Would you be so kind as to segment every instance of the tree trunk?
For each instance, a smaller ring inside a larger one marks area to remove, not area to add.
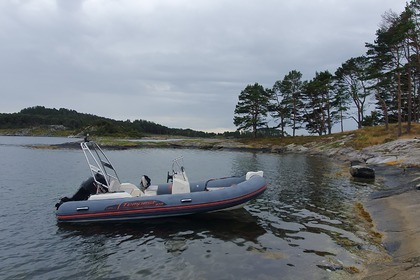
[[[329,100],[328,98],[327,105],[327,122],[328,134],[330,135],[332,132],[331,118],[330,113],[330,105]]]
[[[285,126],[284,121],[284,117],[285,116],[281,115],[280,126],[281,124],[281,134],[283,138],[285,134],[284,130]]]
[[[397,116],[398,122],[397,131],[397,135],[399,138],[402,134],[402,128],[401,124],[402,120],[401,115],[401,75],[399,69],[397,71]]]
[[[296,123],[296,115],[297,113],[296,110],[297,112],[296,107],[296,99],[297,98],[293,97],[293,137],[295,137]]]
[[[362,128],[361,111],[361,107],[360,100],[357,99],[353,97],[354,103],[356,107],[357,111],[357,123],[358,129],[361,129]]]
[[[417,99],[418,97],[417,106],[417,122],[420,121],[420,85],[417,90]]]
[[[408,135],[411,131],[411,127],[412,111],[412,92],[411,75],[409,67],[407,71],[408,73],[408,97],[407,95],[408,101],[408,108],[407,123],[407,127],[406,131]]]

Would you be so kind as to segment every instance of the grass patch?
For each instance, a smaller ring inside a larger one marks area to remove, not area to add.
[[[365,210],[363,206],[360,202],[356,202],[355,205],[356,211],[360,217],[361,217],[366,221],[369,223],[372,223],[373,221],[369,213]]]
[[[400,165],[403,161],[399,160],[394,160],[396,161],[390,161],[386,162],[387,165],[394,166]]]
[[[402,125],[402,135],[399,137],[397,137],[397,124],[390,124],[388,130],[385,129],[385,126],[381,126],[367,127],[354,131],[355,138],[348,144],[352,147],[356,149],[362,149],[371,146],[382,144],[393,141],[399,139],[407,139],[416,137],[420,137],[420,124],[416,123],[412,123],[411,130],[410,134],[406,134],[407,124]]]
[[[357,267],[353,266],[349,266],[351,267],[344,267],[344,271],[348,272],[346,273],[355,274],[360,273],[360,271]]]
[[[376,244],[381,244],[382,239],[383,235],[380,233],[374,230],[373,220],[372,219],[370,215],[365,209],[362,203],[358,202],[356,202],[354,206],[357,218],[364,224],[364,228],[368,231],[368,234],[370,241]]]

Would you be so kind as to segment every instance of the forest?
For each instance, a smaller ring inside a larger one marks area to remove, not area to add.
[[[63,108],[58,109],[52,108],[46,108],[43,106],[36,106],[23,109],[19,112],[10,114],[4,113],[0,113],[0,129],[17,129],[38,127],[61,126],[69,133],[76,135],[87,135],[129,137],[140,138],[148,134],[167,135],[194,137],[214,137],[215,133],[208,133],[189,129],[171,128],[145,120],[121,121],[111,119],[97,116],[90,114],[80,113],[76,111]]]
[[[331,134],[334,125],[339,125],[343,132],[343,120],[348,119],[354,120],[359,128],[366,126],[383,125],[387,130],[390,123],[397,123],[397,136],[410,132],[412,122],[420,122],[420,0],[411,0],[405,7],[404,11],[400,14],[390,11],[384,13],[373,42],[365,44],[366,53],[358,57],[349,58],[333,73],[326,71],[317,72],[311,80],[303,81],[301,72],[297,70],[292,70],[281,79],[275,82],[272,88],[265,88],[258,83],[248,86],[240,93],[238,102],[235,108],[233,121],[239,133],[255,136],[296,136],[296,131],[304,129],[309,134],[322,135]],[[375,108],[367,113],[367,100],[375,99]],[[406,123],[403,131],[402,123]]]

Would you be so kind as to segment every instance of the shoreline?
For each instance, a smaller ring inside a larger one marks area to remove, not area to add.
[[[370,279],[374,280],[378,279],[420,279],[420,222],[415,212],[419,213],[420,207],[420,200],[418,190],[411,190],[406,192],[374,200],[368,201],[365,205],[373,219],[374,227],[383,234],[382,243],[392,260],[384,262],[375,262],[367,264],[364,279]]]
[[[418,216],[420,213],[420,190],[417,188],[420,183],[420,168],[411,168],[408,170],[387,167],[377,166],[378,175],[385,179],[383,184],[390,188],[386,190],[372,193],[367,201],[362,203],[372,218],[374,229],[382,234],[382,245],[390,257],[390,260],[375,260],[370,263],[365,264],[365,270],[361,272],[362,279],[376,280],[383,279],[420,279],[420,220]]]

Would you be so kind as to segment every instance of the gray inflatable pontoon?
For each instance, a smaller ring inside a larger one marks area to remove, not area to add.
[[[73,223],[88,222],[128,221],[185,215],[234,209],[241,207],[250,200],[262,194],[267,187],[267,183],[263,176],[263,171],[251,172],[239,177],[235,176],[189,183],[184,167],[181,163],[182,158],[175,159],[172,165],[172,174],[167,176],[170,183],[155,185],[150,185],[150,179],[146,176],[142,176],[139,188],[132,183],[121,183],[113,166],[97,143],[86,141],[80,143],[91,171],[92,176],[82,184],[78,191],[71,197],[63,197],[56,205],[56,214],[58,222],[69,222]]]

